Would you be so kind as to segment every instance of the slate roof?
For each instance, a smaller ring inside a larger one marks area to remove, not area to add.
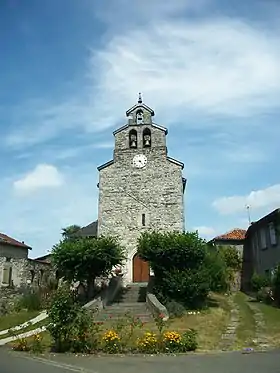
[[[277,208],[268,214],[258,220],[259,221],[252,222],[247,231],[246,237],[248,237],[251,233],[255,231],[261,227],[267,225],[268,223],[277,221],[279,216],[280,216],[280,208]]]
[[[51,262],[51,254],[47,254],[45,255],[31,260],[33,260],[38,262],[50,264]]]
[[[98,220],[97,220],[82,228],[74,234],[72,235],[75,237],[97,237],[97,234]]]
[[[4,244],[12,246],[24,248],[29,249],[31,249],[31,247],[27,245],[23,242],[18,241],[13,238],[6,235],[2,233],[0,233],[0,244]]]

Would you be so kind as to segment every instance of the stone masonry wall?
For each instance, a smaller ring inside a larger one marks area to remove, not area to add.
[[[169,160],[166,153],[165,140],[165,132],[150,125],[142,125],[140,126],[131,126],[116,134],[116,146],[114,154],[114,163],[100,170],[99,179],[98,235],[115,235],[120,238],[120,242],[127,251],[128,257],[126,272],[127,281],[132,281],[131,262],[136,250],[137,240],[142,232],[154,230],[165,231],[184,231],[184,206],[183,199],[182,166]],[[129,131],[132,127],[139,131],[137,149],[129,149],[127,141]],[[150,128],[152,136],[152,148],[142,148],[141,137],[142,132],[145,127]],[[145,154],[148,160],[147,165],[142,169],[135,168],[131,162],[135,154]],[[145,226],[142,225],[142,214],[145,214]]]
[[[8,263],[4,257],[0,257],[0,300],[4,300],[11,304],[12,304],[15,298],[20,294],[27,288],[31,286],[36,287],[43,285],[47,283],[48,279],[55,278],[55,273],[50,264],[38,262],[30,259],[11,259]],[[12,268],[11,284],[3,283],[3,267]]]

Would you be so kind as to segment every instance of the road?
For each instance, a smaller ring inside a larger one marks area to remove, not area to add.
[[[192,354],[185,356],[156,356],[142,357],[138,356],[124,357],[105,357],[85,356],[63,355],[52,355],[41,357],[31,356],[27,354],[9,351],[5,348],[0,348],[0,369],[1,373],[29,373],[33,371],[41,373],[67,373],[71,372],[90,373],[186,373],[238,373],[242,372],[251,373],[280,373],[280,351],[275,351],[259,353],[255,352],[245,355],[238,352],[205,355],[199,354]]]

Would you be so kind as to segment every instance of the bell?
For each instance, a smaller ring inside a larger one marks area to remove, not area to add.
[[[131,148],[136,148],[136,142],[137,141],[133,140],[131,142]]]
[[[150,136],[145,136],[144,139],[144,146],[150,146]]]

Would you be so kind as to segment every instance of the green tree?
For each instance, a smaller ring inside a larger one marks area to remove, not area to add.
[[[242,262],[241,256],[240,256],[239,252],[236,247],[232,246],[219,246],[218,251],[219,249],[219,251],[223,257],[228,268],[234,270],[232,271],[237,271],[241,270]]]
[[[278,264],[275,270],[275,272],[272,279],[272,289],[274,298],[277,305],[280,306],[280,264]]]
[[[184,304],[190,308],[200,307],[206,300],[210,287],[209,276],[206,269],[207,246],[205,241],[200,238],[196,232],[176,233],[163,233],[153,232],[142,234],[138,241],[138,253],[142,259],[148,261],[155,274],[155,291],[162,302],[167,302],[173,300]]]
[[[87,283],[87,295],[89,299],[93,296],[94,288],[94,282],[96,277],[109,274],[113,266],[121,264],[124,259],[124,253],[122,249],[115,238],[109,237],[102,237],[98,238],[80,238],[73,240],[61,240],[58,244],[53,247],[52,253],[53,261],[60,273],[63,273],[64,277],[69,281],[82,281]]]
[[[225,292],[229,289],[228,276],[228,269],[224,258],[216,247],[208,247],[207,254],[205,260],[205,270],[207,271],[210,284],[210,290],[216,292],[221,292],[221,293]]]
[[[72,225],[71,225],[64,228],[62,228],[62,234],[63,240],[70,239],[74,238],[72,236],[73,234],[78,232],[81,228],[79,225],[74,225],[76,224]]]

